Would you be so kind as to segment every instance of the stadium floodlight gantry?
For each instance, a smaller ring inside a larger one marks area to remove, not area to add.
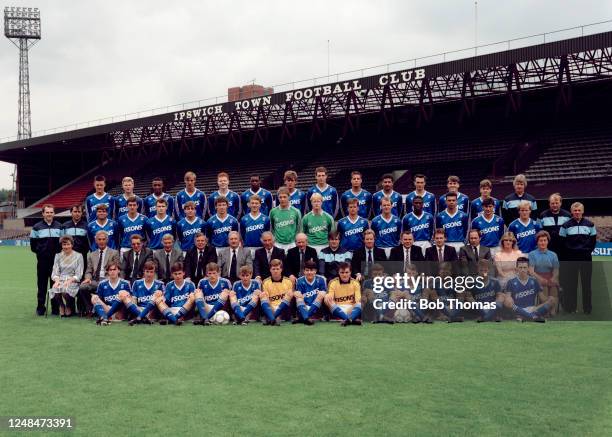
[[[18,112],[18,139],[23,139],[30,138],[31,134],[31,121],[30,100],[29,77],[29,66],[28,53],[29,49],[41,39],[41,26],[40,13],[38,8],[15,7],[5,7],[4,12],[4,29],[5,35],[19,50],[19,89]]]

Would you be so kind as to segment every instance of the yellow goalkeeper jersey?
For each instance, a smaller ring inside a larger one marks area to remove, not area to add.
[[[339,305],[353,305],[361,302],[361,290],[359,282],[353,279],[352,279],[347,283],[340,282],[340,278],[335,278],[328,284],[328,294],[332,295],[336,304]]]
[[[281,281],[274,281],[271,277],[264,279],[262,286],[262,291],[267,293],[269,297],[269,301],[270,305],[274,308],[278,307],[285,295],[287,291],[293,290],[293,284],[290,279],[286,277],[282,277]]]

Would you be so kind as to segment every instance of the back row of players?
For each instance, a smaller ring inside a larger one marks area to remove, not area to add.
[[[275,200],[270,192],[260,186],[260,176],[250,176],[250,188],[240,195],[229,189],[229,174],[220,172],[217,178],[219,189],[208,196],[196,187],[196,175],[192,172],[184,173],[185,188],[174,197],[164,192],[163,179],[155,178],[152,182],[152,194],[143,199],[134,194],[134,180],[126,176],[122,182],[123,193],[115,197],[105,192],[106,182],[103,176],[94,177],[95,192],[87,197],[85,207],[87,221],[80,230],[70,230],[73,235],[87,236],[92,251],[96,249],[95,234],[102,229],[109,235],[109,247],[126,251],[130,249],[132,235],[140,234],[151,249],[161,249],[163,235],[171,234],[178,240],[182,250],[186,252],[194,246],[194,236],[201,232],[207,235],[211,245],[216,248],[228,247],[228,232],[239,230],[244,247],[254,249],[262,246],[261,234],[269,229],[274,234],[277,246],[287,250],[294,246],[296,233],[303,232],[308,236],[308,242],[319,251],[328,246],[328,233],[336,229],[340,236],[340,246],[352,252],[364,246],[364,231],[371,228],[375,234],[375,246],[388,252],[399,245],[402,230],[410,230],[417,245],[424,251],[431,246],[435,229],[444,229],[447,243],[459,250],[465,243],[470,229],[480,230],[482,245],[496,250],[506,227],[517,237],[519,248],[524,254],[536,249],[536,233],[544,228],[551,234],[553,250],[560,226],[571,217],[562,209],[560,196],[551,195],[551,210],[544,211],[541,220],[537,220],[537,205],[534,197],[524,191],[528,183],[522,174],[514,178],[514,191],[501,201],[491,196],[492,182],[486,179],[480,182],[480,196],[472,201],[460,191],[460,179],[456,176],[449,176],[447,182],[448,192],[438,198],[426,190],[426,176],[419,174],[414,175],[415,190],[404,197],[393,189],[394,178],[387,173],[381,180],[382,189],[373,195],[362,187],[362,174],[355,170],[351,175],[351,188],[339,196],[335,188],[327,184],[327,170],[320,166],[316,170],[316,184],[305,193],[296,188],[297,174],[293,171],[284,172],[285,187],[279,188]],[[336,223],[339,206],[343,217]],[[553,220],[546,220],[551,214],[556,216]]]

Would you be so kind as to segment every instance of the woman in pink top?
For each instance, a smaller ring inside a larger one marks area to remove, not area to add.
[[[494,260],[498,275],[497,277],[502,287],[505,288],[507,281],[516,275],[516,260],[520,257],[526,256],[517,248],[517,240],[515,236],[512,232],[506,232],[502,237],[500,241],[500,248],[495,255]]]

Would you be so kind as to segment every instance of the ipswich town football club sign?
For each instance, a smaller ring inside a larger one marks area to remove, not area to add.
[[[425,78],[425,69],[421,68],[390,73],[363,78],[288,91],[267,96],[258,97],[202,107],[173,113],[173,121],[181,121],[186,119],[201,118],[218,114],[242,110],[247,111],[261,106],[282,105],[288,102],[307,100],[318,97],[347,93],[352,91],[360,93],[372,88],[421,80]]]

